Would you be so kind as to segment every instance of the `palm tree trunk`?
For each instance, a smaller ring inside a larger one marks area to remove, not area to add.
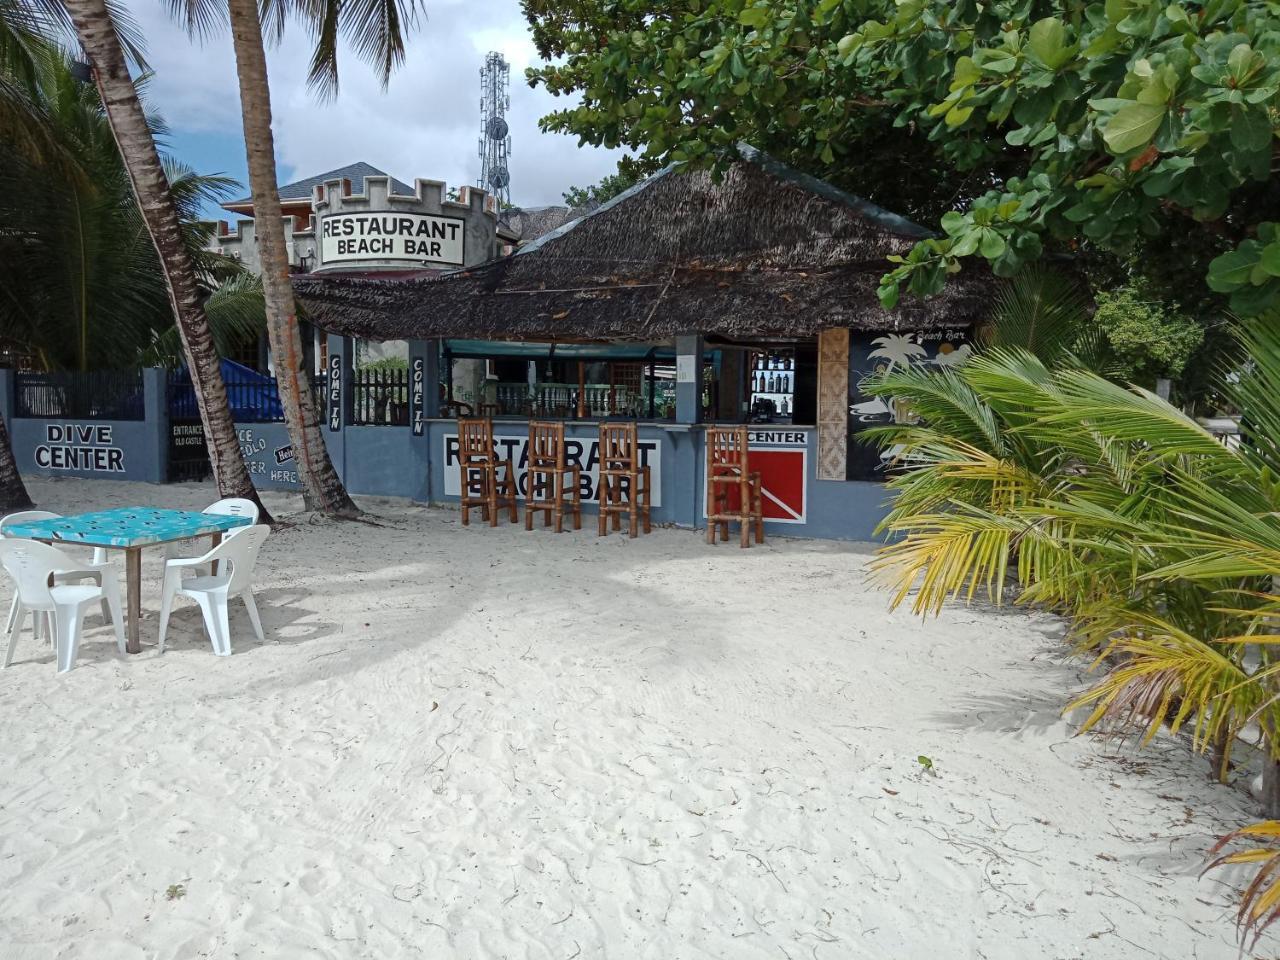
[[[0,416],[0,513],[6,513],[33,508],[34,504],[23,482],[14,457],[8,431],[4,419]]]
[[[245,464],[231,414],[210,327],[203,308],[197,272],[182,235],[180,220],[153,138],[104,0],[66,0],[65,4],[90,64],[99,93],[146,226],[158,253],[197,400],[216,483],[220,496],[246,497],[262,505]]]
[[[267,327],[276,380],[308,508],[333,516],[353,517],[359,513],[332,464],[323,439],[315,398],[304,364],[304,354],[289,271],[275,161],[268,76],[257,0],[229,0],[228,4],[239,83],[245,145],[267,319]]]

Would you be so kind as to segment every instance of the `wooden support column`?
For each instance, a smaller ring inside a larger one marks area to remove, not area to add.
[[[818,349],[817,480],[845,480],[847,473],[847,449],[849,424],[849,359],[850,335],[847,327],[820,331],[818,341]]]

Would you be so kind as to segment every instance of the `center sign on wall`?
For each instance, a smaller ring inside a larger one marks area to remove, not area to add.
[[[748,431],[749,471],[761,474],[762,516],[768,522],[803,524],[807,522],[808,458],[808,432],[764,427]],[[729,486],[729,510],[737,510],[739,501],[737,486]],[[703,477],[706,472],[706,452],[704,447],[701,468]],[[705,496],[701,506],[701,517],[707,517]]]
[[[397,260],[415,263],[429,262],[461,266],[464,262],[463,243],[465,224],[463,219],[425,214],[390,212],[334,213],[320,218],[320,264],[375,260]]]
[[[599,500],[599,437],[578,439],[567,437],[565,441],[566,464],[581,466],[581,495],[584,502]],[[494,443],[499,461],[511,458],[516,478],[519,499],[525,499],[528,491],[528,435],[495,435]],[[649,466],[652,486],[651,505],[658,508],[662,504],[661,461],[661,444],[659,440],[642,438],[638,442],[641,465]],[[460,497],[461,487],[457,433],[443,437],[444,467],[444,491],[447,496]],[[480,493],[478,474],[472,482],[472,493]]]

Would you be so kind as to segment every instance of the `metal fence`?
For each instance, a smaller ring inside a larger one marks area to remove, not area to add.
[[[229,404],[234,421],[248,423],[283,422],[284,418],[276,378],[254,372],[237,373],[223,375]],[[179,369],[170,372],[168,380],[168,397],[170,417],[175,420],[195,421],[199,419],[199,410],[194,389],[187,370]],[[317,409],[322,411],[327,381],[325,374],[313,375],[311,379]]]
[[[125,371],[101,371],[17,372],[15,380],[15,415],[21,418],[51,418],[141,421],[145,419],[144,389],[141,370]]]
[[[352,423],[358,425],[409,425],[409,370],[393,369],[357,369],[352,376]]]

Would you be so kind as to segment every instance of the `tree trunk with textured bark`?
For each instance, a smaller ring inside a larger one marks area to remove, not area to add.
[[[359,512],[334,468],[323,439],[315,397],[311,387],[297,320],[278,189],[267,69],[257,0],[229,0],[228,4],[238,77],[250,189],[253,201],[255,229],[267,317],[267,329],[280,398],[308,508],[333,516],[355,517]]]
[[[94,79],[147,228],[159,256],[200,413],[219,495],[249,498],[262,505],[245,464],[232,417],[209,323],[204,311],[197,270],[183,239],[180,218],[156,147],[104,0],[66,0],[66,6],[93,72]]]
[[[13,454],[10,437],[4,419],[0,416],[0,515],[32,508],[34,504],[30,497],[21,477]]]

